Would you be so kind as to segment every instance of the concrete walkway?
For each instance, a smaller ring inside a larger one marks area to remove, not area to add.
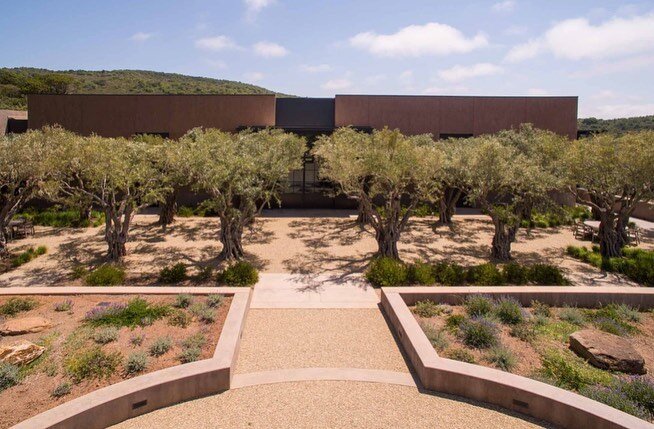
[[[379,298],[375,290],[356,277],[341,279],[324,276],[307,276],[284,274],[262,274],[254,290],[240,345],[240,350],[230,390],[221,394],[180,404],[138,417],[115,426],[119,428],[229,428],[238,427],[283,428],[287,427],[416,428],[524,428],[539,427],[536,423],[521,416],[483,404],[419,390],[396,341],[378,305]]]
[[[321,275],[269,274],[260,274],[259,281],[254,289],[250,309],[273,308],[378,308],[379,297],[371,286],[361,278],[350,276],[346,279],[336,280],[331,276]]]
[[[222,394],[180,404],[144,415],[119,424],[114,428],[155,428],[159,429],[198,428],[384,428],[513,429],[542,427],[538,423],[507,411],[445,395],[422,392],[414,387],[389,384],[346,381],[306,381],[277,384],[266,384],[229,390]]]

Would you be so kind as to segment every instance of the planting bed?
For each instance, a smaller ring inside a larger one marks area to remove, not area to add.
[[[14,324],[24,318],[45,317],[51,326],[37,332],[0,337],[0,346],[7,346],[24,339],[46,349],[36,360],[18,367],[18,384],[4,388],[0,384],[0,427],[8,427],[32,416],[88,393],[130,378],[195,360],[212,358],[233,298],[224,295],[221,299],[211,296],[213,308],[208,305],[210,298],[206,295],[156,295],[131,296],[127,295],[60,295],[56,296],[0,296],[1,325]],[[104,367],[102,374],[97,371]]]
[[[654,315],[651,311],[639,312],[626,305],[611,304],[597,309],[584,309],[573,307],[553,307],[536,302],[524,308],[516,300],[508,298],[492,298],[481,295],[468,297],[462,305],[437,304],[427,300],[418,302],[410,309],[439,356],[498,369],[545,382],[589,397],[649,421],[654,420],[654,378],[651,374],[654,369]],[[569,335],[583,329],[610,333],[622,337],[644,358],[647,375],[637,376],[596,368],[569,349]],[[627,391],[635,388],[645,390],[634,397]]]

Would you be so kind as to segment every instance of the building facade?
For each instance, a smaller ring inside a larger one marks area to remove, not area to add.
[[[278,98],[274,95],[28,95],[28,129],[34,129],[56,124],[82,135],[96,134],[107,137],[129,137],[136,134],[156,134],[175,139],[195,127],[216,128],[232,132],[245,128],[277,127],[306,137],[310,147],[317,136],[330,133],[337,127],[352,126],[366,131],[384,127],[397,128],[407,135],[430,133],[436,138],[467,137],[497,132],[527,123],[573,139],[577,137],[577,97],[502,97],[339,95],[333,98]],[[330,185],[319,180],[318,166],[307,153],[303,169],[291,172],[289,179],[289,192],[281,199],[285,208],[351,208],[354,202],[330,194]]]

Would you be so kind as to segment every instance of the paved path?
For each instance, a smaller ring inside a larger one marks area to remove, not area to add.
[[[420,391],[378,305],[379,297],[375,291],[356,278],[336,279],[332,277],[279,274],[263,274],[255,287],[241,342],[231,390],[221,394],[183,403],[147,414],[120,424],[117,428],[282,428],[337,427],[360,428],[519,428],[538,427],[534,423],[507,411],[459,398]]]
[[[261,274],[260,279],[254,290],[250,309],[271,308],[378,308],[379,299],[373,288],[359,277],[350,277],[341,280],[335,279],[331,276],[323,275],[266,274],[265,274]]]
[[[236,373],[241,373],[289,368],[325,367],[378,369],[405,372],[409,370],[382,314],[378,309],[251,309],[248,315],[241,343]]]
[[[178,429],[183,428],[437,428],[460,429],[527,428],[542,427],[535,423],[498,409],[448,396],[421,392],[415,387],[375,383],[344,381],[310,381],[278,384],[267,384],[250,387],[233,389],[222,394],[180,404],[144,415],[117,425],[119,429],[136,428]]]

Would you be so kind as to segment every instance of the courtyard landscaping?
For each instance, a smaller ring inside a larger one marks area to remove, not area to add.
[[[429,300],[419,301],[411,309],[431,344],[440,356],[468,363],[495,368],[571,390],[646,420],[654,420],[654,380],[651,375],[654,358],[654,312],[648,311],[643,312],[624,304],[609,304],[597,309],[570,307],[553,307],[533,300],[529,307],[523,307],[517,300],[507,297],[496,299],[482,295],[469,295],[461,305],[438,304]]]
[[[209,358],[214,353],[232,298],[221,295],[141,295],[70,295],[0,296],[0,358],[0,427],[9,427],[32,416],[78,397],[110,385],[161,369]]]

